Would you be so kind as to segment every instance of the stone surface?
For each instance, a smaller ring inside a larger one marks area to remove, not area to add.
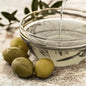
[[[37,78],[34,74],[31,78],[23,79],[25,78],[19,78],[12,70],[9,64],[6,63],[3,58],[0,52],[0,58],[1,56],[0,61],[0,86],[86,86],[86,61],[81,62],[79,65],[71,66],[69,67],[55,68],[52,75],[48,78],[44,79],[41,79]],[[32,54],[30,58],[34,63],[36,60],[36,59]]]

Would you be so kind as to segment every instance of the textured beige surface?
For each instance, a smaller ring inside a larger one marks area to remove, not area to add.
[[[30,78],[24,79],[25,78],[20,78],[15,74],[14,73],[11,68],[10,65],[5,62],[2,57],[2,56],[0,52],[0,58],[1,56],[0,61],[0,86],[86,86],[86,61],[81,62],[79,65],[67,67],[59,68],[55,68],[55,71],[54,69],[53,73],[49,78],[45,79],[40,79],[35,76],[35,75]],[[34,63],[36,60],[37,59],[33,56],[31,56],[30,58]]]

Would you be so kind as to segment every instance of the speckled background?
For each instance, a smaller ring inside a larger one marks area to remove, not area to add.
[[[49,77],[45,79],[42,79],[38,78],[34,75],[31,77],[26,79],[22,78],[20,78],[15,74],[14,73],[11,68],[9,64],[6,63],[3,59],[3,58],[0,59],[0,86],[86,86],[86,62],[85,60],[82,62],[80,64],[68,67],[56,68],[54,69],[53,74]],[[36,60],[36,59],[32,54],[30,58],[34,63]],[[2,55],[0,55],[0,57],[2,57]]]

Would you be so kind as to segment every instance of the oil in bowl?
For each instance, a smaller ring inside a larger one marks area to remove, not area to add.
[[[30,20],[29,19],[31,14],[30,14],[23,19],[21,23],[20,34],[23,39],[24,39],[31,51],[36,57],[40,59],[41,58],[49,58],[54,62],[55,66],[63,67],[64,66],[68,66],[76,64],[78,64],[83,60],[86,58],[86,22],[81,20],[77,20],[72,18],[63,18],[62,25],[61,33],[59,36],[60,31],[59,30],[59,26],[60,22],[59,18],[55,18],[56,15],[57,17],[57,13],[53,18],[53,13],[52,15],[49,13],[53,12],[57,12],[57,10],[53,8],[54,9],[49,9],[43,10],[38,12],[40,16],[39,17],[37,13],[36,11],[35,13],[37,16],[34,18]],[[49,11],[46,16],[44,15],[42,19],[41,13],[43,15],[42,13],[46,11]]]

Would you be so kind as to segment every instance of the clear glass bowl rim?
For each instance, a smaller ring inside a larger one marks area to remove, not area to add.
[[[58,39],[52,40],[44,37],[40,37],[33,34],[29,32],[24,29],[23,28],[22,23],[23,25],[23,22],[28,16],[32,14],[37,13],[48,10],[54,10],[52,9],[57,10],[60,8],[47,8],[45,9],[40,9],[42,10],[32,12],[26,15],[20,22],[20,33],[21,31],[21,30],[33,37],[36,38],[46,41],[49,41],[47,40],[55,42],[58,41],[63,41],[67,42],[70,41],[68,42],[76,41],[77,41],[77,42],[81,40],[86,39],[85,37],[81,37],[76,39]],[[76,46],[71,46],[76,48],[77,47],[83,46],[81,47],[86,46],[86,44],[82,44],[83,45]],[[78,20],[78,19],[76,20],[84,23],[86,23],[86,21],[82,20]],[[65,9],[64,8],[64,10],[65,10]],[[62,46],[62,48],[63,48],[63,47]],[[70,48],[70,47],[69,46],[69,48]]]

